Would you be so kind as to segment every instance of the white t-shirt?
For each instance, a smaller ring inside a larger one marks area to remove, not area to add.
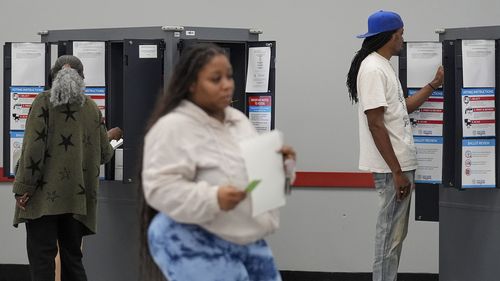
[[[359,121],[360,152],[359,169],[379,173],[390,173],[391,171],[375,145],[373,138],[369,129],[365,111],[380,107],[384,107],[384,124],[387,129],[393,149],[401,167],[402,171],[407,171],[417,169],[416,149],[414,143],[405,100],[400,82],[396,75],[394,70],[388,60],[376,52],[373,52],[362,61],[357,78],[357,89],[359,101],[358,111]]]

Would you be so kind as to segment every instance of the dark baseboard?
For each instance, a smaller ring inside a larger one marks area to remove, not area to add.
[[[0,281],[30,281],[31,277],[30,279],[29,265],[7,264],[0,264]]]
[[[341,273],[319,272],[290,271],[289,271],[280,271],[283,281],[372,281],[372,273]],[[407,273],[398,273],[398,280],[405,281],[439,281],[439,274]]]
[[[283,281],[372,281],[371,277],[371,273],[341,273],[319,272],[291,271],[280,271]],[[30,281],[29,265],[5,264],[0,264],[0,281]],[[398,280],[405,281],[439,281],[439,274],[408,273],[398,273]]]

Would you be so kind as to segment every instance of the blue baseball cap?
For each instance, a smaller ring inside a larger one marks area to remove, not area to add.
[[[356,36],[358,38],[365,38],[373,36],[386,31],[396,30],[403,27],[403,22],[400,16],[396,12],[386,11],[381,10],[376,12],[369,16],[368,21],[368,31],[367,33]]]

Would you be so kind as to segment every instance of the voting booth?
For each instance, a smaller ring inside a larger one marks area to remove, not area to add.
[[[409,96],[431,81],[438,64],[444,65],[445,77],[443,87],[434,91],[430,98],[414,113],[410,115],[410,123],[413,129],[419,167],[416,173],[416,220],[439,221],[440,257],[439,267],[440,281],[498,280],[500,269],[497,264],[497,258],[500,253],[500,243],[497,238],[500,237],[500,199],[498,170],[499,162],[497,140],[499,130],[496,121],[498,114],[496,107],[498,100],[496,90],[499,84],[499,50],[500,26],[482,27],[458,28],[439,30],[439,42],[407,42],[399,59],[399,74],[405,94]]]
[[[233,68],[235,89],[232,106],[245,113],[260,133],[274,129],[275,101],[275,71],[276,41],[259,41],[260,30],[251,29],[174,26],[153,27],[40,31],[41,42],[23,43],[8,42],[4,46],[4,132],[3,143],[5,176],[13,177],[16,163],[21,151],[23,134],[30,106],[37,94],[51,87],[50,68],[58,56],[69,54],[79,57],[84,65],[86,92],[97,104],[104,116],[108,128],[119,126],[124,132],[122,147],[116,150],[115,157],[110,163],[101,168],[101,182],[98,197],[98,234],[88,237],[83,244],[84,260],[89,280],[138,280],[138,264],[139,236],[137,192],[139,175],[138,164],[145,127],[159,94],[165,87],[169,76],[181,53],[190,45],[209,42],[217,44],[227,51]]]
[[[442,184],[443,120],[444,104],[443,89],[438,87],[422,105],[409,115],[408,125],[411,126],[417,151],[418,166],[415,177],[415,219],[422,221],[439,221],[438,205],[439,195],[439,185]],[[399,57],[399,78],[406,97],[411,96],[431,82],[438,68],[442,63],[442,44],[438,42],[406,42]]]

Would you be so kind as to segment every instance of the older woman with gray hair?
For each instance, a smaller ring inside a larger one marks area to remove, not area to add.
[[[94,101],[84,94],[85,88],[82,62],[75,56],[60,56],[51,71],[53,79],[51,89],[38,95],[32,104],[27,121],[21,156],[13,187],[16,203],[14,226],[25,222],[27,238],[27,252],[33,281],[44,280],[54,280],[55,265],[54,260],[59,248],[61,263],[61,280],[88,280],[82,263],[81,241],[83,236],[96,233],[96,198],[99,181],[100,165],[109,161],[114,153],[109,141],[113,139],[119,139],[123,132],[118,128],[106,131],[101,113]]]

